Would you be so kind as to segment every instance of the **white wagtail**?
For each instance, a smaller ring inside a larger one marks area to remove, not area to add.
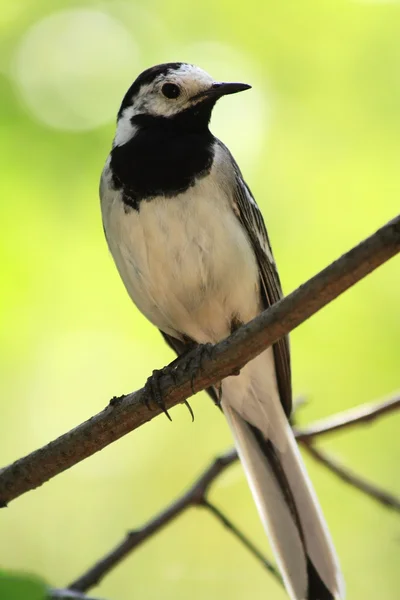
[[[230,334],[239,325],[247,322],[282,297],[280,282],[262,216],[238,166],[226,146],[209,131],[209,123],[213,107],[220,97],[251,88],[247,84],[215,82],[203,69],[184,63],[167,63],[145,70],[130,87],[121,104],[113,146],[102,173],[100,190],[102,214],[106,238],[120,275],[132,300],[143,314],[159,329],[172,348],[180,355],[192,344],[216,343]],[[343,597],[343,584],[337,557],[319,505],[288,422],[292,401],[289,343],[283,338],[245,366],[238,375],[226,378],[220,386],[220,404],[231,429],[244,470],[262,521],[269,536],[290,598],[297,600],[331,600]]]

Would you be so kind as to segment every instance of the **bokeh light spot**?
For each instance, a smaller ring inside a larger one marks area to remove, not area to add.
[[[94,128],[110,121],[115,116],[120,98],[136,70],[138,52],[135,43],[129,31],[122,22],[103,12],[85,9],[60,11],[37,22],[23,37],[16,52],[13,67],[13,76],[23,102],[38,120],[53,128],[69,130],[85,130]]]

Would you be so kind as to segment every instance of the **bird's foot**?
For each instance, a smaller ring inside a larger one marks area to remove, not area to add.
[[[198,344],[179,357],[175,367],[175,377],[177,378],[190,370],[192,372],[190,381],[192,393],[195,394],[194,382],[198,373],[202,371],[204,358],[212,358],[212,355],[214,346],[210,343],[206,343],[204,344]]]
[[[144,402],[148,409],[151,410],[150,403],[152,400],[165,414],[170,421],[173,421],[166,407],[161,389],[160,382],[161,378],[168,375],[176,385],[180,376],[186,373],[189,369],[193,369],[191,380],[191,390],[195,395],[194,382],[197,373],[201,371],[203,361],[205,356],[211,359],[212,355],[213,344],[206,344],[197,344],[168,365],[159,370],[154,370],[152,374],[148,379],[144,387],[145,395]],[[189,411],[193,422],[194,418],[193,410],[187,400],[183,401]]]
[[[144,387],[144,403],[149,410],[151,410],[150,403],[152,401],[162,410],[170,421],[172,421],[172,419],[168,412],[166,408],[161,389],[160,384],[160,378],[168,374],[169,374],[169,365],[159,370],[153,370],[152,375],[148,378],[146,383]]]

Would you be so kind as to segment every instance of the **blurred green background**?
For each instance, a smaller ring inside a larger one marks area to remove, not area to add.
[[[102,409],[110,397],[141,387],[152,370],[173,359],[159,335],[132,306],[109,255],[103,237],[97,190],[100,173],[113,137],[115,115],[124,92],[141,70],[159,62],[180,60],[198,63],[216,78],[251,82],[253,91],[223,100],[216,108],[211,129],[232,149],[265,215],[286,293],[397,214],[400,202],[400,7],[398,2],[308,1],[293,2],[206,0],[196,4],[174,0],[80,2],[16,1],[1,4],[0,96],[1,144],[1,367],[0,460],[3,465],[40,446]],[[62,587],[113,546],[128,529],[139,526],[183,490],[212,457],[232,443],[225,422],[204,394],[200,394],[192,403],[197,418],[193,425],[185,408],[173,409],[173,424],[163,416],[15,502],[0,515],[0,566],[40,574],[52,585]],[[299,418],[303,423],[391,393],[399,385],[400,325],[400,261],[393,259],[292,334],[294,391],[311,399]],[[192,510],[147,543],[105,579],[95,594],[111,600],[146,598],[197,599],[287,598],[273,580],[213,518],[199,509]],[[399,598],[399,519],[307,461],[341,558],[350,599]],[[393,414],[370,427],[324,439],[323,446],[362,475],[399,494],[399,417]],[[268,553],[269,549],[239,466],[234,466],[213,489],[212,498]]]

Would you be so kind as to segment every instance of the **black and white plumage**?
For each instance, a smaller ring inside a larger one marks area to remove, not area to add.
[[[281,297],[281,287],[263,219],[255,201],[228,149],[210,133],[208,126],[214,104],[221,96],[247,89],[247,84],[219,84],[200,68],[183,63],[169,63],[151,68],[140,75],[125,95],[118,116],[115,140],[102,174],[100,190],[104,229],[109,247],[126,288],[136,306],[162,333],[172,348],[180,355],[190,340],[199,343],[215,343],[228,336],[238,323],[246,323]],[[289,347],[287,339],[283,339],[246,365],[238,376],[226,378],[222,383],[221,405],[228,422],[259,513],[270,539],[290,597],[295,600],[331,600],[344,597],[344,588],[336,554],[319,505],[288,422],[292,402]]]

